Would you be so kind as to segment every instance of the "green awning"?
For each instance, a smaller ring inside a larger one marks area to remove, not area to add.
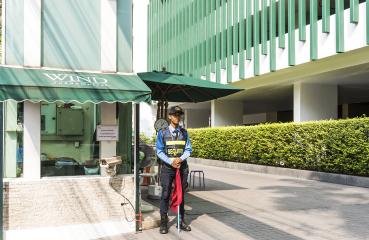
[[[151,100],[151,91],[137,75],[110,74],[87,72],[61,71],[29,68],[21,68],[4,66],[0,66],[0,101],[9,100],[23,101],[28,100],[35,102],[45,101],[50,102],[62,101],[63,102],[76,102],[81,103],[90,102],[94,103],[107,102],[147,102]]]
[[[175,102],[201,102],[208,101],[224,97],[243,90],[232,86],[231,85],[218,83],[182,75],[166,72],[155,72],[146,72],[137,74],[150,88],[152,91],[152,100]]]

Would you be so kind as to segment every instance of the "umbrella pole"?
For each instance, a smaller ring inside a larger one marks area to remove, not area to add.
[[[178,205],[177,210],[178,214],[177,215],[177,224],[178,228],[177,226],[178,236],[179,240],[180,238],[180,205]]]
[[[163,117],[166,117],[168,113],[168,101],[165,101],[165,116]]]

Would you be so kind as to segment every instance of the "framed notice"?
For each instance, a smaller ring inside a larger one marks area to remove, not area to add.
[[[98,141],[118,141],[119,139],[119,135],[118,126],[114,125],[99,125],[97,126],[96,139]]]

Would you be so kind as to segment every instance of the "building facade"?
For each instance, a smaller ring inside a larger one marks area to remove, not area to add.
[[[369,112],[369,96],[366,91],[369,86],[368,78],[369,30],[369,1],[355,0],[348,1],[340,0],[197,0],[186,1],[171,0],[151,0],[148,10],[149,21],[148,32],[148,70],[160,70],[164,67],[171,72],[192,75],[205,80],[218,82],[244,88],[243,92],[229,97],[202,104],[185,104],[190,119],[200,109],[209,116],[201,122],[187,123],[187,127],[210,126],[239,125],[247,125],[265,122],[306,121],[325,119],[333,119],[360,116]]]
[[[132,130],[134,110],[132,103],[90,102],[58,101],[54,102],[42,101],[22,101],[7,100],[3,102],[3,117],[2,122],[4,149],[3,157],[4,193],[3,222],[5,239],[95,239],[134,231],[136,225],[135,216],[135,185],[133,172],[132,141]],[[58,70],[61,74],[45,74],[51,81],[91,81],[87,74],[107,74],[119,76],[134,76],[134,72],[146,71],[146,61],[142,61],[139,56],[146,51],[146,31],[142,37],[141,28],[141,19],[147,19],[146,1],[120,0],[2,0],[2,67],[47,71]],[[97,160],[114,156],[119,156],[124,160],[117,177],[112,178],[100,176],[101,168]],[[117,131],[117,140],[98,140],[98,126],[110,126]],[[13,81],[23,81],[14,77]],[[79,72],[75,77],[72,72]],[[54,94],[52,89],[47,94]]]

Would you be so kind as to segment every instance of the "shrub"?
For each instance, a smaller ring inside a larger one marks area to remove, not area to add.
[[[345,174],[365,176],[369,176],[369,118],[358,118],[354,119],[321,121],[302,123],[282,123],[266,124],[254,126],[189,129],[189,133],[193,147],[193,157],[239,162],[318,171]]]

